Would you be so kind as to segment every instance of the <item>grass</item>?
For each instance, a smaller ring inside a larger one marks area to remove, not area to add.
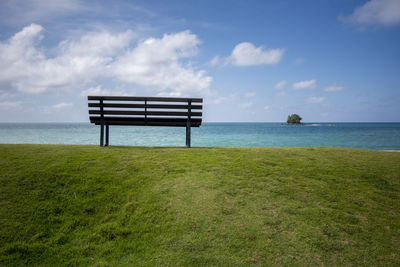
[[[159,265],[188,266],[215,265],[222,266],[311,265],[400,266],[400,153],[337,148],[158,148],[43,145],[0,145],[0,266],[43,265],[150,266]]]

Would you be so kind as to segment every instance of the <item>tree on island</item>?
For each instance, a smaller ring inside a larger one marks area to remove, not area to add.
[[[291,114],[293,115],[289,115],[287,121],[288,124],[301,124],[301,122],[302,118],[297,114]]]

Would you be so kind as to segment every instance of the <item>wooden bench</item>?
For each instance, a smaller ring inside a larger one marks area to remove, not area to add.
[[[104,147],[104,126],[105,128],[105,146],[109,145],[109,125],[130,126],[159,126],[186,127],[186,147],[190,147],[191,143],[190,136],[190,131],[191,127],[200,127],[202,120],[202,98],[182,98],[160,97],[137,97],[115,96],[88,96],[88,101],[89,113],[90,122],[100,126],[100,146]]]

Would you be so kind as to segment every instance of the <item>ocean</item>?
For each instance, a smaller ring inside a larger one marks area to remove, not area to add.
[[[283,125],[279,123],[203,123],[200,128],[192,128],[191,138],[193,147],[217,147],[221,146],[250,147],[284,147],[288,146],[305,147],[347,147],[380,150],[400,150],[400,123],[312,123],[308,125]],[[88,123],[0,123],[0,144],[99,144],[99,127]],[[110,126],[110,145],[139,146],[185,146],[185,128],[175,127]]]

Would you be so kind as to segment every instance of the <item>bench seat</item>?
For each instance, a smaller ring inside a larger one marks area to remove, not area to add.
[[[183,127],[187,127],[187,119],[175,118],[158,118],[160,117],[152,118],[148,118],[145,121],[143,118],[139,118],[131,117],[133,118],[119,117],[110,117],[104,116],[104,124],[107,125],[135,126],[160,126]],[[190,123],[190,127],[200,127],[202,120],[200,119],[191,119]],[[100,126],[101,122],[101,117],[90,117],[90,122]]]

